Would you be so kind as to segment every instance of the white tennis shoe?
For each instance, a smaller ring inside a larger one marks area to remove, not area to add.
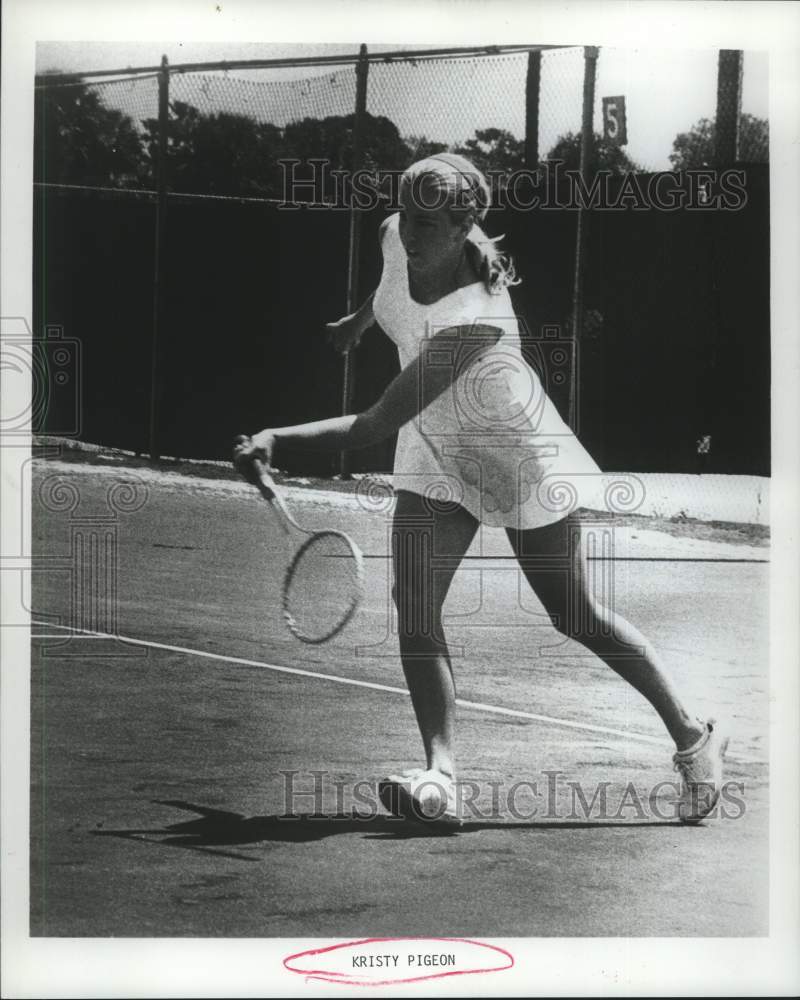
[[[391,775],[379,783],[378,792],[381,803],[393,815],[427,824],[451,827],[459,827],[462,823],[457,785],[453,778],[437,770],[411,769],[399,775]]]
[[[722,736],[713,718],[704,723],[706,731],[694,745],[685,750],[676,752],[673,757],[674,769],[681,773],[682,791],[678,805],[679,819],[685,823],[698,823],[711,813],[719,800],[723,783],[723,760],[730,738]]]

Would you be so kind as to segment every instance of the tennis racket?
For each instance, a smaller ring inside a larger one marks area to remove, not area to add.
[[[237,459],[236,467],[259,491],[276,513],[284,531],[289,535],[297,534],[304,536],[285,573],[282,591],[283,615],[288,628],[301,642],[319,644],[330,640],[342,631],[356,612],[364,594],[364,564],[362,552],[348,535],[338,530],[310,530],[302,527],[291,514],[265,463],[255,456]],[[249,438],[241,436],[236,439],[236,445],[248,444]]]

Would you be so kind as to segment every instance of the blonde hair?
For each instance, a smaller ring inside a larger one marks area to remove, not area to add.
[[[479,225],[485,218],[491,203],[491,191],[486,178],[469,160],[459,154],[437,153],[416,162],[407,168],[400,180],[400,193],[410,190],[419,192],[423,185],[437,193],[437,204],[433,206],[420,199],[421,203],[427,207],[447,207],[451,215],[461,219],[465,213],[472,216],[473,224],[467,236],[467,247],[473,265],[488,292],[498,295],[503,289],[520,283],[511,258],[496,247],[503,236],[490,238]]]

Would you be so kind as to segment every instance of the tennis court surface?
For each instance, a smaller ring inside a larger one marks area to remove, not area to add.
[[[258,494],[244,483],[40,460],[33,475],[31,892],[31,933],[38,936],[263,936],[336,938],[366,935],[515,936],[752,936],[768,932],[768,547],[754,540],[737,544],[706,531],[682,537],[631,524],[615,529],[615,563],[597,561],[598,573],[613,571],[615,606],[652,640],[699,711],[723,720],[730,730],[729,794],[721,814],[700,826],[684,827],[670,816],[671,748],[649,706],[606,666],[554,632],[534,597],[520,585],[503,532],[483,531],[460,572],[446,605],[459,699],[459,769],[473,803],[464,829],[446,836],[386,816],[376,803],[376,782],[388,772],[421,764],[419,738],[404,684],[389,610],[388,513],[378,505],[370,514],[347,498],[298,490],[291,498],[297,518],[311,527],[335,527],[350,533],[366,554],[367,598],[342,635],[322,647],[303,646],[284,629],[279,586],[292,548]]]

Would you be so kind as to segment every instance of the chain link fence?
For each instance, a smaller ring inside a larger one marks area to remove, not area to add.
[[[483,169],[509,171],[551,158],[575,161],[580,140],[584,58],[580,46],[484,54],[427,56],[423,53],[369,59],[362,166],[378,170],[401,169],[427,152],[446,149],[470,155]],[[359,56],[354,54],[346,65],[195,71],[169,71],[168,190],[174,193],[282,199],[284,192],[281,159],[328,159],[333,169],[351,165]],[[765,58],[756,53],[733,53],[719,63],[716,52],[662,54],[605,49],[599,56],[594,115],[598,154],[616,168],[650,171],[708,166],[718,161],[716,115],[726,113],[723,142],[726,162],[765,162],[768,158]],[[64,80],[55,73],[36,79],[36,182],[41,183],[134,190],[155,189],[159,73],[152,72],[105,79]],[[606,142],[602,101],[630,89],[631,75],[641,83],[627,98],[628,143],[613,150]]]
[[[580,145],[584,57],[580,46],[519,51],[428,56],[424,53],[369,58],[361,162],[369,170],[399,170],[430,151],[461,151],[485,170],[511,171],[554,158],[576,167]],[[284,200],[286,176],[280,160],[327,160],[333,170],[352,166],[356,105],[358,55],[341,65],[218,70],[168,71],[167,189],[170,193]],[[769,160],[765,58],[756,53],[698,53],[640,53],[605,48],[598,59],[594,115],[595,157],[611,170],[648,171],[702,167],[724,162],[758,163]],[[36,182],[41,183],[137,191],[156,189],[159,73],[150,72],[105,79],[62,79],[56,73],[36,79]],[[627,143],[609,141],[602,100],[627,91]],[[296,187],[299,202],[314,201],[314,192]],[[315,192],[329,200],[332,188]],[[726,116],[718,136],[717,116]]]
[[[539,160],[557,149],[559,138],[581,131],[582,48],[428,57],[424,53],[370,59],[360,165],[371,170],[401,170],[428,152],[445,149],[465,153],[485,169],[511,171],[530,164],[532,149]],[[346,66],[295,68],[307,75],[287,80],[291,68],[220,71],[169,72],[167,189],[170,193],[284,200],[286,175],[280,161],[325,159],[333,170],[352,166],[358,56]],[[54,74],[37,80],[37,183],[138,190],[156,189],[158,110],[158,73],[148,73],[116,80],[58,80]],[[537,89],[533,96],[527,91],[533,56],[537,61]],[[297,186],[299,203],[313,200],[312,193]]]
[[[540,159],[565,158],[564,144],[580,137],[582,122],[582,94],[584,79],[584,54],[582,48],[568,48],[549,51],[542,53],[538,124],[538,147]]]
[[[75,188],[96,188],[138,191],[154,186],[155,165],[150,154],[145,123],[158,115],[158,75],[150,73],[104,81],[60,80],[55,74],[38,78],[35,93],[34,160],[34,183]]]
[[[313,361],[318,390],[308,406],[304,379],[318,349],[310,332],[349,308],[376,282],[375,233],[381,212],[313,212],[339,201],[344,189],[335,171],[399,171],[429,152],[460,151],[483,169],[503,176],[556,159],[569,170],[580,169],[582,134],[595,135],[586,166],[621,175],[767,161],[766,58],[740,53],[649,53],[602,49],[597,53],[592,114],[584,114],[588,61],[584,48],[521,46],[462,51],[361,54],[275,64],[209,64],[69,77],[54,73],[36,78],[35,179],[44,246],[62,245],[76,272],[68,281],[49,277],[52,302],[67,288],[96,284],[99,273],[119,287],[103,298],[105,314],[89,321],[72,298],[77,325],[96,339],[95,357],[111,348],[104,336],[109,314],[123,324],[136,314],[136,327],[123,341],[153,352],[151,396],[164,402],[129,423],[150,428],[150,450],[179,454],[189,433],[167,403],[176,387],[211,397],[224,372],[235,369],[219,345],[197,347],[200,327],[247,329],[240,344],[256,339],[265,365],[280,352],[291,352],[301,377],[275,380],[270,406],[240,414],[236,430],[273,421],[287,422],[332,412],[344,401],[364,406],[393,372],[393,361],[365,342],[358,353],[355,395],[335,360]],[[583,326],[584,358],[603,341],[602,318],[619,312],[600,249],[615,227],[595,224],[594,245],[582,260],[576,250],[575,212],[500,212],[492,233],[505,233],[525,280],[521,293],[532,330],[549,323],[578,335],[575,318],[590,308],[601,318],[592,331]],[[92,225],[97,233],[112,225],[125,242],[108,237],[87,277],[90,256],[70,253],[65,232]],[[609,135],[604,100],[626,98],[627,143]],[[37,296],[40,326],[63,319],[44,291]],[[205,452],[222,453],[229,434],[208,425]],[[110,397],[96,432],[121,426]],[[574,290],[587,272],[587,303],[575,308]],[[620,253],[629,245],[629,223],[620,219]],[[663,219],[646,240],[664,241]],[[145,450],[139,430],[126,438],[138,450]],[[187,374],[187,354],[200,372],[194,382]],[[153,254],[153,229],[164,244]],[[149,326],[161,327],[160,347]],[[231,384],[230,396],[248,395]]]

